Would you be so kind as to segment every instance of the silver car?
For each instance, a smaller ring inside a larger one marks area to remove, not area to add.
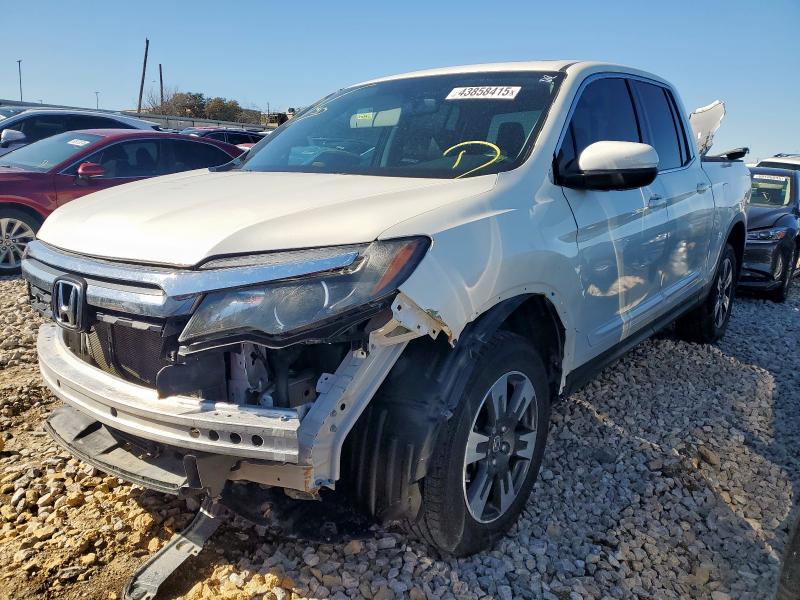
[[[158,124],[119,114],[91,111],[56,109],[30,109],[0,120],[0,156],[25,145],[63,132],[86,129],[120,128],[137,129],[158,129]]]

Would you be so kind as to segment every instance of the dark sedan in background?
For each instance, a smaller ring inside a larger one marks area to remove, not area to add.
[[[263,139],[266,132],[254,130],[227,128],[203,127],[191,127],[183,130],[180,133],[191,136],[216,140],[239,146],[243,145],[247,147],[254,145]]]
[[[236,146],[213,140],[154,131],[123,129],[96,129],[61,133],[27,145],[0,158],[0,276],[19,271],[22,254],[45,218],[60,205],[98,190],[146,178],[225,164],[243,152]]]
[[[748,228],[747,241],[739,286],[762,292],[774,301],[783,302],[787,297],[800,257],[800,238],[798,232],[800,228],[800,171],[755,166],[751,171],[752,187],[747,212]]]

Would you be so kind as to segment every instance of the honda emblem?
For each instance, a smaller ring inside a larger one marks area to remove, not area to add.
[[[85,307],[85,281],[71,278],[59,278],[54,281],[52,293],[52,311],[53,317],[57,324],[65,329],[73,331],[83,331]]]

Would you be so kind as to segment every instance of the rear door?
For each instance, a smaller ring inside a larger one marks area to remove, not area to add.
[[[661,297],[662,272],[665,267],[665,251],[667,214],[664,205],[651,202],[655,192],[649,185],[641,188],[621,191],[582,190],[562,188],[576,220],[581,282],[584,290],[583,310],[579,317],[579,330],[585,334],[595,356],[640,328],[650,320]],[[560,174],[576,170],[578,157],[587,146],[598,141],[641,141],[641,135],[628,80],[623,76],[612,74],[592,78],[579,93],[578,99],[556,156],[556,168]]]
[[[663,273],[662,289],[665,297],[665,307],[671,307],[681,303],[689,296],[701,290],[714,227],[714,202],[709,180],[702,169],[699,158],[695,158],[695,153],[671,91],[666,87],[653,82],[634,80],[632,86],[641,122],[644,141],[655,148],[659,156],[659,174],[653,186],[658,199],[666,208],[669,221],[668,260]]]

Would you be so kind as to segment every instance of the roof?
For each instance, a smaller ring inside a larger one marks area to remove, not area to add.
[[[120,121],[137,125],[141,127],[145,125],[149,127],[156,126],[159,124],[147,120],[114,112],[85,110],[79,109],[34,108],[27,108],[21,112],[8,118],[13,119],[34,114],[40,114],[45,115],[49,114],[66,115],[87,115],[115,119]]]
[[[763,167],[756,166],[748,168],[751,174],[758,174],[778,176],[792,178],[800,176],[800,171],[793,169],[785,169],[773,167]]]
[[[368,80],[354,85],[361,85],[407,78],[466,73],[502,72],[517,71],[565,71],[570,74],[575,73],[605,71],[620,71],[644,76],[663,81],[661,78],[635,68],[617,64],[582,60],[572,60],[563,59],[559,60],[527,61],[514,61],[510,62],[477,64],[437,68],[410,72]]]
[[[760,160],[759,164],[764,162],[777,163],[784,163],[794,165],[800,165],[800,155],[776,155],[776,156],[765,158]]]
[[[102,129],[93,129],[77,130],[64,133],[87,134],[102,136],[105,141],[119,139],[144,138],[151,138],[156,137],[170,139],[188,140],[194,142],[200,142],[213,145],[229,153],[237,147],[234,145],[217,140],[200,138],[183,134],[146,129],[121,129],[106,128]],[[101,143],[99,140],[94,143]]]

